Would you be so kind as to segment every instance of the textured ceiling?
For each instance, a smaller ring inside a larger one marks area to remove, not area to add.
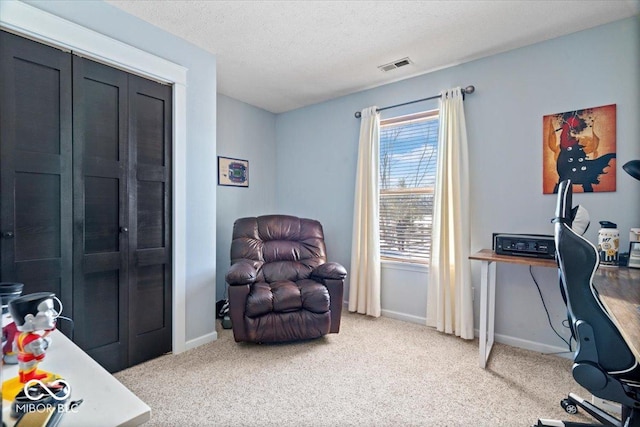
[[[218,92],[275,113],[279,113],[359,91],[556,37],[635,15],[640,14],[640,0],[552,0],[368,1],[285,1],[107,0],[107,2],[215,54],[217,58]],[[384,73],[376,67],[408,56],[413,61],[411,65]]]

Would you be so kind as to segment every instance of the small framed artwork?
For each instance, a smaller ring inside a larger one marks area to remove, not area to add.
[[[244,187],[248,187],[249,183],[248,179],[249,175],[249,164],[248,160],[237,159],[218,156],[218,185],[227,186]]]

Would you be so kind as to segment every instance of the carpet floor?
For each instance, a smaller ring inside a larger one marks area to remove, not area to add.
[[[382,317],[377,319],[345,312],[340,332],[316,340],[287,344],[259,345],[234,342],[231,330],[222,329],[218,321],[218,340],[177,355],[166,355],[119,372],[114,375],[152,408],[152,418],[145,426],[468,426],[532,426],[539,418],[590,421],[585,415],[567,415],[558,403],[571,391],[587,399],[591,396],[572,380],[570,360],[495,343],[487,369],[478,367],[478,340],[468,341],[440,333],[424,326]]]

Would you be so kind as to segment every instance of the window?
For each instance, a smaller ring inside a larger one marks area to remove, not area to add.
[[[379,198],[380,212],[380,250],[382,259],[416,263],[428,263],[430,255],[430,241],[432,226],[433,202],[436,173],[439,123],[437,110],[382,121],[380,129],[380,194]]]

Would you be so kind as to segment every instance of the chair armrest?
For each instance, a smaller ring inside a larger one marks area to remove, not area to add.
[[[246,285],[254,283],[256,279],[257,272],[255,268],[251,265],[245,262],[239,262],[232,265],[225,276],[225,280],[228,284],[232,286],[237,285]]]
[[[347,276],[347,272],[345,268],[341,264],[334,262],[329,262],[320,265],[314,269],[311,273],[311,277],[322,279],[328,279],[343,280]]]

